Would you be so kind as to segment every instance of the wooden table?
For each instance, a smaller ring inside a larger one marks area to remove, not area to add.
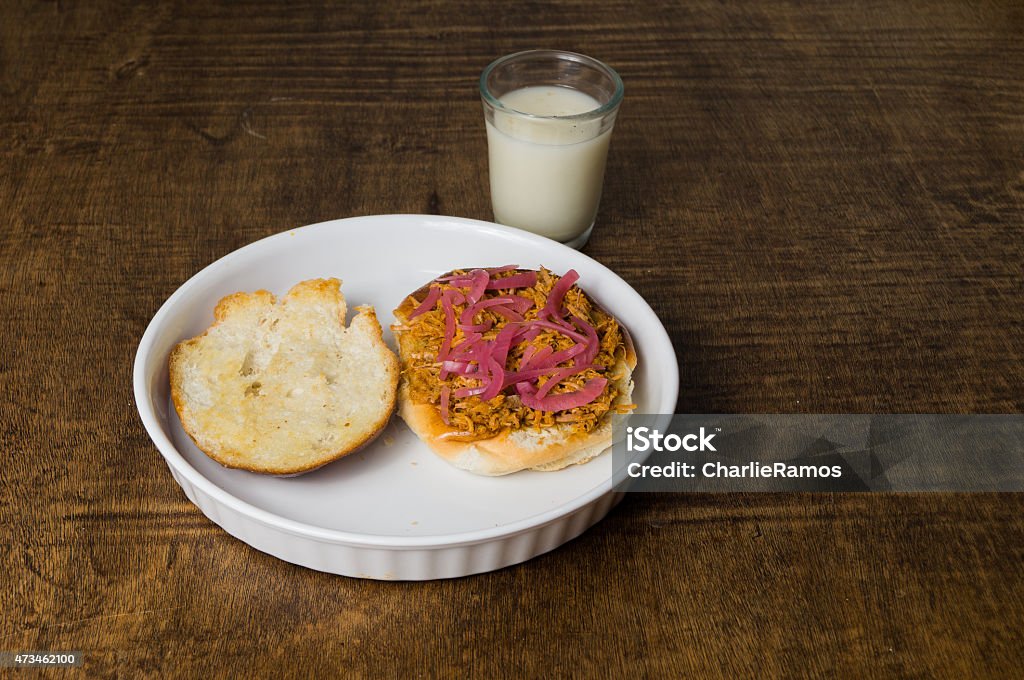
[[[1018,677],[1024,660],[1024,497],[1018,495],[658,495],[630,497],[601,524],[552,554],[497,573],[446,582],[387,583],[352,580],[300,569],[248,548],[213,525],[184,498],[137,419],[130,388],[132,355],[145,326],[163,300],[198,269],[248,242],[301,224],[370,213],[437,213],[490,219],[485,140],[475,78],[491,58],[526,47],[561,47],[596,55],[620,70],[627,92],[612,147],[599,225],[586,252],[617,271],[651,302],[673,337],[681,365],[680,412],[1021,412],[1024,401],[1024,12],[1014,3],[664,2],[589,1],[566,3],[338,3],[25,3],[0,9],[0,310],[2,562],[0,650],[84,650],[88,676],[231,675],[235,677],[408,677],[707,676]]]

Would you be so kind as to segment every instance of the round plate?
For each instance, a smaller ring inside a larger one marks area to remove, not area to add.
[[[168,356],[178,342],[202,333],[212,322],[216,301],[233,292],[266,289],[280,295],[301,279],[339,277],[349,309],[365,304],[373,305],[392,347],[392,311],[406,295],[438,275],[454,268],[515,264],[527,268],[547,267],[560,274],[573,267],[581,274],[579,285],[629,329],[638,353],[634,397],[640,413],[673,413],[678,391],[677,360],[665,328],[641,296],[605,266],[557,242],[516,229],[468,219],[413,215],[384,215],[336,220],[288,231],[248,245],[214,262],[181,286],[156,313],[139,344],[134,370],[134,389],[141,420],[188,497],[213,521],[251,546],[290,562],[333,573],[369,578],[418,580],[462,576],[512,565],[559,546],[601,519],[620,497],[612,493],[611,454],[556,472],[526,471],[502,477],[482,477],[454,468],[433,454],[396,415],[381,436],[365,449],[310,473],[293,478],[278,478],[223,468],[197,449],[182,429],[169,399]]]

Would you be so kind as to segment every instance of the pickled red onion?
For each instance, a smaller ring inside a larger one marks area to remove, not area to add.
[[[443,361],[448,358],[448,355],[451,349],[455,333],[455,316],[452,304],[459,304],[464,300],[464,296],[457,291],[448,290],[441,294],[441,299],[442,307],[445,314],[445,325],[444,338],[438,353],[438,359]]]
[[[573,324],[585,333],[587,340],[585,344],[586,348],[578,362],[584,364],[590,364],[595,360],[600,350],[600,340],[595,328],[590,324],[582,319],[573,315],[572,320]]]
[[[441,294],[441,288],[438,286],[431,286],[423,301],[409,314],[408,319],[412,319],[424,313],[433,309]]]
[[[520,340],[522,342],[531,342],[539,335],[541,331],[539,328],[535,328],[531,327],[526,330]]]
[[[495,267],[482,268],[489,274],[501,273],[517,269],[519,265],[512,264]],[[472,271],[468,274],[453,274],[436,278],[435,281],[440,282],[450,282],[470,278]]]
[[[544,328],[558,332],[578,342],[586,345],[589,341],[587,337],[569,328],[549,321],[534,320],[532,324],[539,327]]]
[[[499,361],[503,369],[507,359],[508,353],[516,336],[522,332],[522,328],[515,324],[508,324],[501,330],[490,345],[492,357]]]
[[[527,382],[535,380],[540,377],[555,372],[559,368],[552,366],[539,368],[532,368],[516,371],[507,371],[503,382],[504,388],[522,382]]]
[[[472,396],[481,395],[487,388],[487,384],[471,387],[466,387],[455,390],[453,394],[456,398],[462,398]]]
[[[485,309],[492,307],[511,305],[516,304],[516,298],[522,300],[526,299],[518,296],[501,296],[477,301],[465,309],[460,316],[460,323],[465,324],[471,324],[476,314]],[[520,309],[515,311],[521,312],[526,310]],[[521,304],[516,305],[521,307]]]
[[[520,313],[524,313],[534,306],[534,301],[530,298],[519,295],[507,295],[509,296],[503,296],[509,300],[508,304],[516,311]]]
[[[514,275],[502,278],[497,278],[489,281],[486,287],[488,290],[503,289],[526,288],[534,286],[537,280],[537,271],[525,271]]]
[[[481,269],[476,269],[471,272],[470,283],[470,291],[466,294],[466,298],[470,305],[477,303],[482,297],[488,286],[490,278],[489,274],[485,271]]]
[[[554,387],[567,378],[575,374],[583,371],[586,367],[581,367],[571,366],[573,367],[559,368],[553,376],[542,385],[540,385],[536,393],[537,399],[543,399]]]
[[[468,332],[461,343],[450,351],[450,358],[464,358],[469,359],[471,354],[483,344],[481,333]]]
[[[547,303],[538,316],[539,318],[550,317],[556,319],[561,320],[563,314],[561,310],[565,295],[569,290],[579,279],[579,275],[575,270],[570,269],[553,285],[548,297]]]
[[[513,322],[521,322],[525,319],[520,314],[511,309],[502,305],[495,305],[492,311],[507,320]]]
[[[490,374],[487,385],[485,389],[480,396],[482,400],[487,401],[496,397],[504,387],[504,383],[505,369],[502,361],[492,355],[489,359],[490,369]]]
[[[527,366],[532,367],[539,366],[542,361],[553,354],[553,349],[549,346],[544,346],[533,352],[527,357],[525,351],[521,366],[525,368]]]
[[[551,355],[549,359],[545,363],[554,366],[570,359],[582,353],[586,352],[588,347],[578,343],[567,349],[559,351]],[[578,359],[577,363],[582,364],[590,363]]]
[[[481,324],[461,325],[458,327],[465,332],[483,333],[491,329],[493,325],[493,321],[487,320]]]
[[[524,271],[500,278],[491,278],[492,274],[515,270],[516,266],[508,265],[439,278],[438,282],[449,282],[453,288],[442,292],[440,286],[432,286],[411,317],[433,309],[439,297],[445,317],[444,338],[437,357],[441,363],[440,376],[443,381],[451,375],[468,377],[479,384],[453,390],[447,386],[442,388],[442,418],[447,425],[450,399],[477,396],[486,401],[496,398],[505,388],[514,387],[525,406],[545,411],[567,410],[589,403],[599,396],[609,381],[604,377],[590,378],[582,388],[566,394],[553,394],[552,390],[567,378],[590,369],[601,370],[605,367],[593,364],[600,350],[600,339],[594,325],[574,315],[567,319],[563,308],[565,296],[580,277],[576,270],[570,270],[555,283],[543,308],[535,319],[524,321],[522,315],[536,303],[526,296],[509,294],[488,298],[483,297],[488,290],[511,290],[536,286],[537,271]],[[532,345],[526,346],[518,370],[509,370],[506,366],[510,349],[520,342],[530,342],[546,330],[554,331],[573,341],[572,346],[556,352],[548,345],[537,348]],[[494,327],[491,318],[475,325],[476,314],[488,309],[508,321],[492,340],[484,340],[482,334]],[[453,346],[456,333],[459,329],[467,336],[457,346]],[[468,306],[457,316],[454,305],[464,303]],[[549,376],[541,386],[534,382],[543,376]],[[571,361],[570,367],[559,365]]]
[[[563,394],[550,394],[542,398],[537,396],[537,389],[528,383],[522,382],[516,384],[516,388],[524,405],[542,411],[563,411],[585,405],[597,398],[603,391],[607,383],[607,379],[598,377],[588,380],[584,386],[575,392]]]
[[[442,366],[441,370],[442,374],[468,375],[477,371],[477,366],[469,361],[459,361],[447,360],[442,362]],[[446,378],[442,377],[442,380]]]

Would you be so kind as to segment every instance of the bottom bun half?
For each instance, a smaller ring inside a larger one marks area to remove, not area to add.
[[[560,470],[570,465],[585,463],[605,451],[612,444],[612,412],[605,414],[597,427],[588,433],[575,432],[572,423],[563,423],[541,429],[526,428],[502,433],[494,437],[472,441],[461,441],[456,438],[458,434],[442,421],[438,407],[434,404],[413,401],[408,397],[408,385],[403,380],[399,392],[399,414],[412,430],[438,455],[454,466],[478,474],[492,476],[504,475],[528,469],[546,471]],[[629,354],[611,372],[620,376],[615,382],[619,393],[612,406],[630,404],[633,387],[632,372],[636,364],[636,356],[628,342]]]

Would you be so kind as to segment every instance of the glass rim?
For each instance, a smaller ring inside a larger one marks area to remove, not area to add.
[[[527,118],[539,120],[582,120],[600,117],[617,108],[623,99],[624,85],[621,78],[615,70],[601,61],[583,54],[560,50],[537,49],[521,51],[503,56],[490,63],[482,72],[479,81],[479,91],[485,102],[495,108]],[[489,75],[498,67],[512,60],[524,58],[529,56],[538,57],[544,56],[587,64],[600,70],[610,77],[613,82],[615,89],[609,101],[593,110],[571,115],[540,115],[528,113],[507,106],[491,93],[486,83]]]

